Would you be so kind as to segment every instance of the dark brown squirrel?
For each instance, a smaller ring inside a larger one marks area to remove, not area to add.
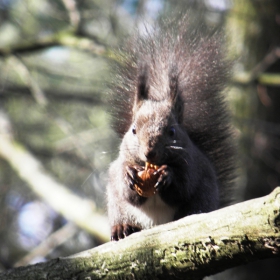
[[[111,240],[118,240],[140,230],[179,219],[188,215],[212,211],[227,204],[233,184],[234,158],[234,146],[232,142],[232,133],[228,112],[223,93],[228,77],[230,63],[225,59],[222,36],[219,31],[205,35],[201,32],[188,30],[188,22],[185,18],[178,21],[163,22],[143,35],[138,35],[127,43],[118,54],[119,63],[114,67],[115,78],[110,87],[113,102],[116,130],[122,138],[118,158],[110,165],[107,192],[108,213],[111,229]],[[160,167],[157,171],[158,179],[155,185],[156,195],[147,198],[139,195],[134,189],[139,179],[138,172],[143,171],[146,161]]]

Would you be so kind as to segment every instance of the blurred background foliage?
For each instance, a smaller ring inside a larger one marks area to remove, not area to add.
[[[228,55],[234,62],[233,72],[227,95],[232,111],[239,151],[238,158],[239,174],[235,196],[235,202],[269,194],[280,182],[280,29],[280,4],[278,0],[184,0],[46,0],[0,0],[0,132],[8,126],[8,132],[18,144],[40,162],[50,177],[54,178],[79,198],[92,201],[97,212],[106,215],[104,194],[107,170],[110,162],[116,157],[120,141],[110,127],[110,117],[108,113],[112,104],[108,104],[105,84],[108,78],[112,49],[119,45],[135,28],[154,21],[159,17],[190,9],[192,17],[200,14],[208,25],[224,28],[228,39],[229,50]],[[45,198],[38,196],[13,168],[10,162],[0,155],[0,269],[4,270],[12,267],[72,254],[98,245],[101,241],[82,227],[77,227],[47,203]],[[226,274],[216,275],[213,279],[268,279],[280,270],[273,260],[227,271]],[[27,258],[29,252],[34,253]]]

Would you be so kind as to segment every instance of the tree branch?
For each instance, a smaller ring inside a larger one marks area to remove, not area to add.
[[[251,79],[250,73],[248,72],[240,72],[233,77],[232,81],[235,83],[247,85],[245,84],[249,84],[255,81],[258,81],[260,84],[270,86],[280,86],[280,76],[279,74],[271,73],[265,73],[259,74],[259,75],[255,80]]]
[[[46,173],[43,167],[37,159],[27,151],[19,143],[15,142],[12,136],[12,128],[10,127],[8,117],[7,119],[3,112],[0,116],[0,156],[8,162],[33,191],[46,201],[52,208],[61,214],[66,218],[94,235],[102,242],[108,241],[109,232],[109,228],[107,220],[104,216],[96,212],[94,202],[88,199],[83,199],[74,194],[64,186],[53,179],[50,175]]]
[[[263,59],[263,60],[258,63],[251,71],[247,72],[239,72],[235,74],[232,80],[236,83],[241,84],[248,84],[257,81],[261,84],[271,86],[279,86],[280,84],[280,78],[279,74],[271,73],[265,73],[265,71],[279,59],[280,55],[280,48],[278,47],[274,47]]]
[[[77,6],[76,2],[73,0],[62,0],[63,3],[68,12],[71,25],[77,30],[80,22],[80,15],[79,11],[78,11],[76,6]]]
[[[241,203],[206,214],[192,215],[178,221],[133,234],[124,240],[117,242],[111,242],[92,249],[69,257],[56,259],[47,262],[25,267],[17,268],[0,275],[1,280],[27,279],[187,279],[200,279],[208,275],[215,274],[229,268],[264,258],[280,257],[280,188],[278,187],[270,195],[260,198]]]
[[[40,51],[51,47],[58,46],[63,46],[77,49],[82,51],[86,51],[96,55],[106,55],[106,52],[104,46],[96,44],[94,41],[89,39],[90,38],[76,36],[76,35],[69,32],[62,31],[53,35],[44,38],[37,41],[24,43],[22,41],[19,45],[6,47],[4,48],[0,48],[0,57],[6,57],[10,55],[21,54],[26,54],[31,53],[35,51]]]
[[[49,236],[41,243],[37,246],[30,252],[21,259],[14,264],[14,268],[15,267],[23,266],[29,264],[32,260],[38,256],[45,256],[52,252],[55,248],[64,243],[71,238],[77,233],[78,229],[73,223],[69,222],[55,232],[54,232]]]
[[[44,89],[44,92],[47,98],[53,99],[57,101],[58,102],[79,102],[88,104],[99,105],[103,105],[106,103],[105,102],[101,100],[103,99],[97,96],[101,93],[96,91],[92,90],[83,95],[82,94],[78,94],[72,93],[68,91],[60,91],[50,90]],[[30,96],[31,97],[32,95],[29,88],[24,86],[6,86],[0,90],[0,99],[5,99],[17,97],[21,97],[21,96],[25,98]]]
[[[10,63],[19,75],[21,78],[23,83],[27,85],[28,85],[29,89],[37,103],[43,106],[47,105],[48,102],[46,97],[43,91],[40,87],[36,81],[32,76],[29,70],[24,63],[20,57],[13,55],[12,54],[9,58],[8,63]]]

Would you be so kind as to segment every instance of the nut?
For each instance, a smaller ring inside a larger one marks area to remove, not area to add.
[[[158,178],[160,174],[154,174],[155,171],[159,169],[159,166],[151,164],[148,162],[146,162],[145,167],[145,169],[141,171],[139,171],[137,175],[141,178],[141,181],[139,183],[134,185],[134,187],[137,192],[140,196],[147,197],[154,196],[152,195],[156,194],[156,190],[154,187],[158,180]]]

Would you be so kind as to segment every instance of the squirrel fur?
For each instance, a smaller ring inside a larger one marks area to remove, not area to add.
[[[223,94],[229,73],[230,63],[224,58],[223,37],[218,31],[206,35],[188,28],[188,22],[185,18],[178,21],[162,22],[144,35],[138,35],[129,41],[119,52],[118,61],[113,70],[115,76],[110,88],[114,110],[115,129],[122,138],[118,158],[110,165],[107,192],[108,213],[111,229],[111,240],[119,240],[137,231],[179,219],[188,215],[212,211],[227,204],[233,184],[234,158],[234,146],[232,142],[232,133],[228,111]],[[134,189],[134,185],[137,181],[137,172],[144,169],[146,161],[160,166],[160,175],[155,186],[157,193],[153,196],[148,198],[140,196]]]

